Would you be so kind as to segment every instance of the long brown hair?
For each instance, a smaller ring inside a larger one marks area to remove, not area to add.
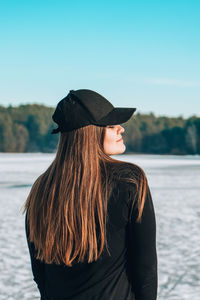
[[[33,185],[26,201],[24,211],[27,212],[26,216],[30,242],[33,242],[37,252],[37,258],[48,263],[64,264],[71,266],[73,261],[83,262],[86,258],[89,263],[99,258],[103,250],[107,245],[106,233],[107,207],[108,200],[112,192],[115,172],[119,178],[124,166],[131,166],[130,176],[121,176],[121,179],[131,183],[135,185],[137,192],[138,221],[141,220],[145,198],[147,185],[146,177],[142,169],[133,164],[122,162],[114,159],[104,153],[103,148],[103,142],[106,128],[98,126],[91,125],[65,133],[61,133],[55,159],[44,173],[39,176]],[[97,234],[99,228],[99,239]]]

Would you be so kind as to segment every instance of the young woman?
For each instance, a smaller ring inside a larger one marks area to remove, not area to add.
[[[109,156],[124,153],[125,147],[122,136],[124,129],[119,125],[127,121],[134,114],[135,108],[114,108],[112,104],[102,96],[92,90],[79,90],[70,92],[67,96],[59,102],[53,116],[53,120],[59,125],[52,133],[61,132],[55,159],[46,171],[35,181],[25,204],[26,218],[26,233],[29,248],[34,279],[38,286],[42,299],[59,300],[63,299],[82,300],[155,300],[157,293],[157,268],[155,215],[151,195],[145,174],[139,166],[114,159]]]

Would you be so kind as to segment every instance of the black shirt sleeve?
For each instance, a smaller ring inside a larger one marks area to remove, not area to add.
[[[137,217],[138,213],[136,206],[134,207],[128,227],[128,233],[129,255],[129,266],[131,275],[131,279],[134,292],[137,300],[155,300],[157,297],[157,263],[156,240],[156,225],[154,209],[151,195],[150,190],[148,185],[142,217],[140,223],[136,222]]]
[[[25,225],[26,235],[29,251],[31,262],[31,264],[33,276],[34,281],[36,282],[41,296],[41,300],[46,300],[45,294],[44,283],[44,263],[37,259],[36,258],[36,250],[34,246],[34,244],[29,241],[29,232],[27,224],[27,218],[25,218]]]

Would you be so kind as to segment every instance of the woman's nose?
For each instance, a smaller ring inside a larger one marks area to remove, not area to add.
[[[120,124],[119,127],[119,131],[118,129],[119,133],[123,133],[125,130]]]

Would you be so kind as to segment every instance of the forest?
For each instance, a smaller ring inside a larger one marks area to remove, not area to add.
[[[194,115],[189,118],[177,117],[156,116],[152,113],[148,114],[137,113],[126,123],[122,125],[125,129],[124,138],[126,146],[126,153],[164,154],[182,155],[191,154],[200,154],[200,118]],[[37,104],[28,104],[15,107],[11,106],[5,107],[0,105],[0,152],[55,152],[58,142],[59,134],[51,134],[52,129],[57,128],[56,124],[53,122],[52,117],[55,108]]]

